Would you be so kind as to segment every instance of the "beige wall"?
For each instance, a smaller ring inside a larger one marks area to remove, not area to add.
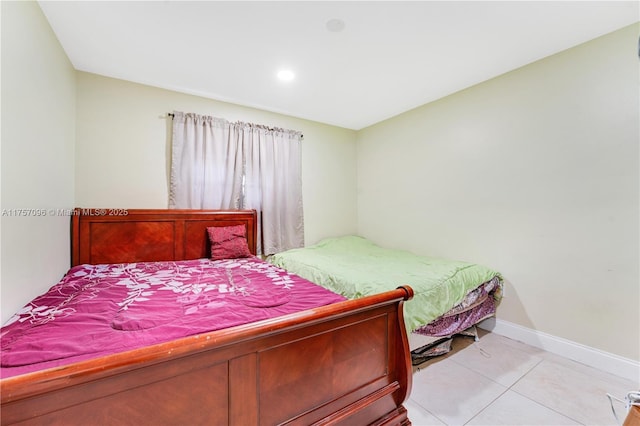
[[[1,248],[1,303],[3,323],[17,310],[32,298],[41,293],[57,282],[69,267],[69,216],[56,215],[55,209],[72,209],[74,200],[75,76],[75,72],[49,26],[36,2],[1,2],[2,57],[1,102],[2,106],[1,207],[4,213],[1,220],[2,231]],[[42,209],[46,216],[10,216],[14,209]]]
[[[501,271],[507,280],[506,295],[498,313],[498,318],[634,360],[640,360],[639,273],[639,64],[637,49],[640,26],[633,25],[358,132],[358,232],[384,245],[408,248],[418,253],[485,263]]]
[[[168,204],[168,186],[171,126],[166,114],[174,110],[191,112],[225,118],[231,121],[241,120],[302,131],[304,135],[303,148],[303,196],[306,243],[310,244],[330,235],[354,233],[356,229],[356,170],[356,132],[349,130],[250,108],[86,73],[78,72],[77,85],[76,204],[82,207],[166,208]]]

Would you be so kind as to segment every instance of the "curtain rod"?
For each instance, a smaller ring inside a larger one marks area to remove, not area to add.
[[[174,118],[175,114],[173,113],[167,113],[167,116],[173,118]],[[272,131],[274,130],[278,130],[277,128],[273,128],[269,127],[268,130]],[[305,135],[301,134],[301,138],[304,138],[304,136]]]

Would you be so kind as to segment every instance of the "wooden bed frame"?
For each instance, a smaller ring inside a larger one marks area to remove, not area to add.
[[[410,287],[401,287],[396,290],[356,300],[346,301],[272,319],[188,337],[169,342],[0,380],[1,425],[71,424],[194,425],[200,424],[253,425],[291,424],[410,425],[403,403],[410,393],[412,369],[402,306],[414,294]],[[72,264],[194,259],[209,256],[206,227],[246,224],[249,246],[255,254],[256,236],[256,211],[227,211],[76,209],[72,218]]]

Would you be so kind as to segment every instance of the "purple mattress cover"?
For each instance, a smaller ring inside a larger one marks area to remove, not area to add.
[[[191,335],[271,318],[341,301],[345,298],[253,256],[243,259],[210,260],[206,259],[183,261],[93,265],[78,265],[69,270],[62,280],[46,293],[36,298],[14,315],[0,331],[1,340],[0,377],[7,377],[164,342]]]
[[[502,282],[500,278],[496,276],[468,293],[465,297],[462,302],[455,306],[443,315],[430,323],[413,331],[423,335],[437,337],[443,337],[452,336],[469,328],[481,321],[494,315],[496,311],[496,300],[500,300],[502,296]]]

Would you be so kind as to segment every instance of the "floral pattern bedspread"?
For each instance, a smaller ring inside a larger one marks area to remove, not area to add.
[[[46,293],[36,298],[13,316],[1,329],[1,376],[5,377],[172,340],[181,337],[266,319],[344,300],[343,297],[257,258],[216,260],[202,259],[185,261],[95,265],[79,265],[70,269],[63,279]]]

